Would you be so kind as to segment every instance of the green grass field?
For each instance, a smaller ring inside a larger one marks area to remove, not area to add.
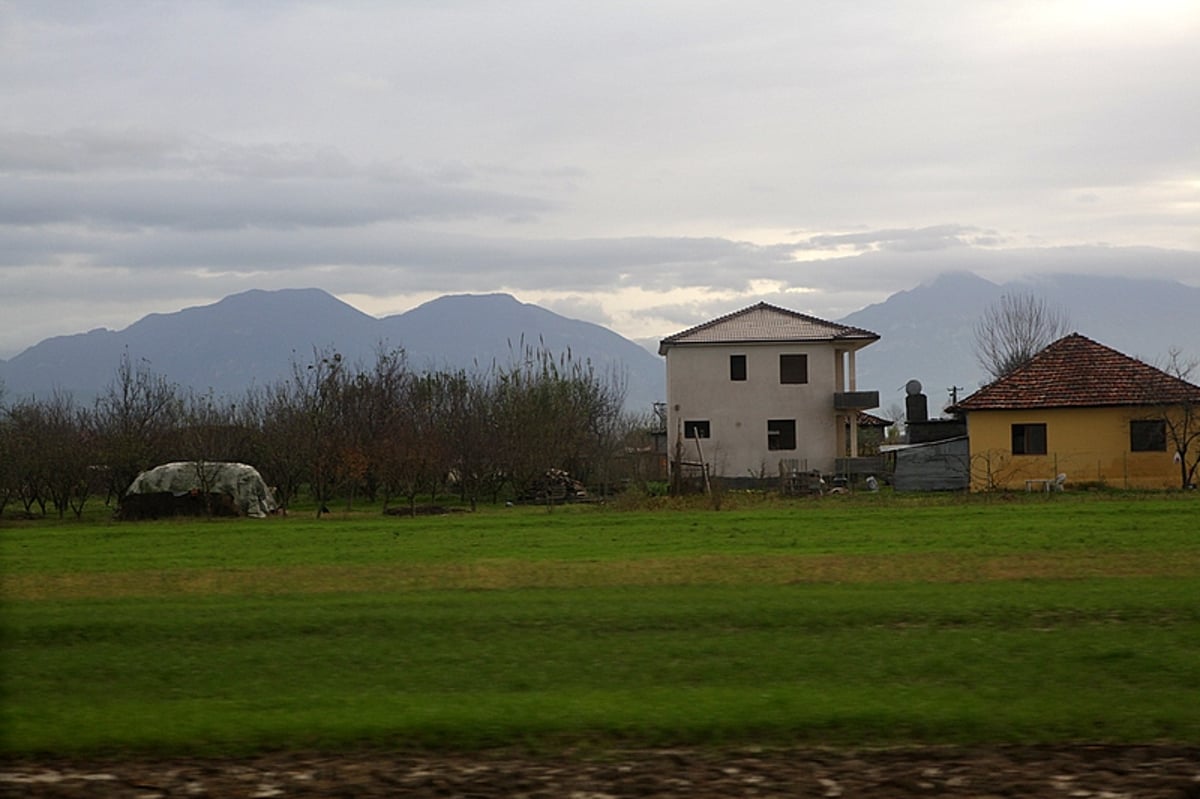
[[[268,748],[557,746],[561,745],[803,743],[859,745],[928,742],[1200,741],[1200,502],[1191,495],[909,500],[882,495],[789,503],[731,499],[720,512],[665,504],[661,510],[502,508],[431,518],[397,518],[369,512],[256,520],[117,522],[6,521],[0,525],[1,752],[9,754],[127,752],[244,752]]]

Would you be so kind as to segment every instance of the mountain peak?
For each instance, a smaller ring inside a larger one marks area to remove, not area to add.
[[[447,295],[403,313],[377,320],[317,288],[242,291],[215,303],[166,314],[152,314],[118,332],[102,329],[47,339],[0,364],[7,400],[64,389],[85,401],[111,383],[123,352],[148,361],[154,370],[182,386],[229,395],[289,377],[294,361],[308,359],[316,349],[334,347],[352,362],[372,363],[380,345],[404,349],[412,369],[474,369],[511,365],[528,345],[628,376],[630,408],[644,408],[663,398],[665,371],[660,358],[603,326],[564,317],[504,293]],[[927,386],[931,399],[951,387],[973,391],[985,378],[974,356],[974,326],[983,310],[1007,290],[1030,292],[1067,312],[1073,327],[1094,340],[1151,364],[1166,357],[1172,347],[1185,347],[1184,357],[1198,357],[1200,289],[1161,279],[1069,277],[1043,269],[1035,279],[996,284],[968,271],[951,271],[836,321],[880,333],[881,339],[858,355],[858,384],[879,390],[884,413],[904,402],[903,385],[914,377]]]
[[[229,395],[290,377],[293,364],[311,357],[315,351],[334,348],[352,363],[371,364],[380,346],[403,348],[413,369],[472,370],[510,364],[523,346],[532,344],[561,358],[566,356],[626,375],[630,408],[646,408],[663,397],[665,375],[659,358],[604,327],[560,316],[504,293],[444,296],[399,315],[377,320],[320,289],[254,289],[231,295],[211,304],[146,316],[123,330],[47,339],[0,366],[0,375],[9,396],[44,395],[60,388],[82,399],[94,396],[111,382],[123,351],[150,364],[156,372],[183,387]]]
[[[1166,356],[1171,346],[1192,347],[1200,338],[1200,323],[1193,309],[1200,306],[1200,290],[1175,282],[1151,279],[1096,277],[1040,272],[1035,279],[1019,279],[999,285],[966,271],[950,271],[843,318],[841,322],[873,330],[881,335],[880,341],[862,351],[857,360],[859,384],[879,388],[883,409],[903,402],[902,388],[908,379],[919,378],[932,398],[953,387],[973,391],[987,379],[975,356],[975,325],[985,309],[1007,291],[1027,292],[1066,312],[1075,328],[1117,350],[1150,362]]]
[[[990,287],[994,288],[996,284],[968,270],[955,270],[941,273],[932,278],[921,283],[919,288],[937,289],[942,290],[952,289]]]

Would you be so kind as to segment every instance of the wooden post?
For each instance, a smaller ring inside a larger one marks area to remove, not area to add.
[[[697,431],[694,438],[702,471],[706,495],[711,496],[712,492],[710,483],[708,466],[705,460],[700,441],[700,437]]]

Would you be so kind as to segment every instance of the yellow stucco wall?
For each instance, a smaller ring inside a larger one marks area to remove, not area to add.
[[[1025,490],[1027,479],[1051,479],[1060,474],[1067,474],[1067,484],[1098,483],[1117,488],[1167,489],[1180,487],[1180,474],[1169,439],[1166,452],[1131,452],[1129,420],[1152,418],[1150,413],[1134,408],[1111,408],[1034,410],[1030,411],[972,411],[967,417],[972,469],[972,490],[995,488]],[[1012,424],[1046,424],[1046,455],[1012,455]]]

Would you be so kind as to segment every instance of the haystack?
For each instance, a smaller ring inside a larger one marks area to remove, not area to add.
[[[272,492],[255,467],[240,463],[197,461],[181,461],[164,464],[143,472],[132,482],[121,501],[118,515],[124,518],[152,518],[175,515],[235,515],[262,518],[275,511],[277,507]]]

